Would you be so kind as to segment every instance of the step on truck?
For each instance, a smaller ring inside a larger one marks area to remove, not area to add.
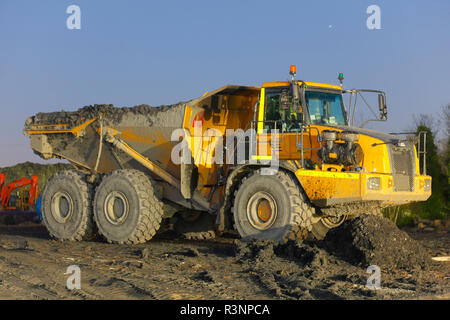
[[[425,137],[388,134],[351,125],[355,112],[357,96],[365,91],[377,95],[379,114],[375,120],[387,120],[386,93],[376,90],[347,90],[342,87],[343,74],[339,74],[340,86],[295,80],[296,66],[290,66],[291,81],[265,83],[260,87],[228,85],[189,101],[167,106],[153,107],[146,105],[118,108],[111,105],[87,106],[73,112],[38,113],[25,121],[24,133],[31,139],[31,148],[43,159],[59,158],[69,161],[75,169],[57,173],[49,179],[42,193],[41,209],[43,222],[52,236],[62,240],[90,240],[99,232],[110,243],[138,244],[148,241],[156,234],[164,219],[181,235],[189,239],[208,239],[226,231],[237,232],[243,240],[260,239],[283,241],[288,239],[323,238],[328,230],[364,213],[381,214],[381,208],[429,199],[431,192],[431,177],[425,173]],[[343,96],[347,94],[354,99],[345,107]]]

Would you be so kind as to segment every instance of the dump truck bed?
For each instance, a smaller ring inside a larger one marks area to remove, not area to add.
[[[73,112],[62,112],[40,113],[27,119],[25,126],[25,134],[30,135],[32,149],[39,155],[45,159],[55,156],[65,159],[79,167],[90,170],[96,166],[100,142],[100,129],[110,127],[121,133],[121,138],[131,147],[145,157],[147,157],[175,176],[179,178],[179,170],[169,161],[172,148],[175,143],[171,143],[171,134],[174,129],[182,126],[186,102],[173,105],[154,107],[146,105],[118,108],[111,105],[101,105],[87,106]],[[134,168],[138,165],[135,160],[116,150],[106,145],[102,149],[97,168],[98,172],[105,173],[122,168]]]

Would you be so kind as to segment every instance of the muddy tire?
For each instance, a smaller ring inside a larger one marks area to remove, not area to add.
[[[86,174],[71,169],[70,171],[62,171],[55,174],[48,180],[42,194],[42,202],[41,206],[42,220],[51,236],[61,240],[79,241],[93,239],[96,234],[96,228],[93,220],[92,207],[92,187],[86,180]]]
[[[163,213],[163,203],[157,196],[152,181],[149,176],[140,171],[128,169],[115,171],[105,177],[97,188],[94,201],[94,217],[100,233],[111,243],[128,244],[136,244],[143,243],[151,239],[155,235],[161,224]]]
[[[174,225],[174,229],[177,234],[186,239],[191,240],[207,240],[214,239],[216,235],[214,228],[215,222],[215,216],[205,213],[200,214],[198,218],[193,220],[187,220],[180,216],[177,220]]]
[[[290,239],[304,240],[311,229],[311,221],[313,214],[313,209],[308,202],[301,189],[300,185],[287,173],[283,171],[279,171],[273,175],[261,175],[261,171],[259,170],[243,179],[235,194],[234,205],[232,210],[234,219],[235,227],[243,240],[246,241],[256,239],[272,240],[280,242],[284,242]]]
[[[343,216],[337,217],[326,217],[321,219],[317,222],[312,225],[312,229],[310,235],[310,239],[313,240],[323,240],[330,229],[331,229],[335,228],[339,226],[345,221],[347,217],[344,214]]]

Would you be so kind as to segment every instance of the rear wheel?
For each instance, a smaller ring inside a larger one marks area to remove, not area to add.
[[[180,214],[177,218],[177,220],[174,225],[174,230],[185,239],[194,240],[205,240],[214,239],[216,235],[214,228],[215,222],[216,217],[212,215],[207,213],[203,213],[199,212],[191,213],[185,212],[187,213]]]
[[[313,214],[313,209],[308,203],[299,186],[291,176],[287,172],[279,171],[274,175],[261,175],[261,171],[258,170],[249,176],[244,178],[235,195],[233,214],[235,226],[243,240],[262,239],[278,241],[283,242],[289,239],[294,239],[303,240],[311,229],[311,221]]]
[[[150,177],[139,170],[117,170],[105,177],[98,187],[96,191],[94,202],[94,216],[100,233],[111,243],[132,244],[143,243],[151,239],[159,228],[162,220],[163,213],[163,202],[157,197]]]
[[[92,213],[92,187],[86,180],[86,175],[78,171],[73,170],[59,172],[52,176],[47,182],[42,194],[41,203],[41,208],[42,220],[47,229],[52,236],[61,240],[75,240],[79,241],[92,239],[96,235],[96,230]]]

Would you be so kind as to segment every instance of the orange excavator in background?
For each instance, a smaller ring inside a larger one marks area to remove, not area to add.
[[[0,201],[1,199],[0,208],[2,210],[19,210],[24,211],[28,209],[34,209],[36,204],[36,199],[38,188],[38,176],[36,175],[30,178],[26,177],[17,180],[9,183],[5,185],[6,176],[5,173],[0,173]],[[18,191],[18,196],[15,202],[15,206],[10,206],[9,204],[12,192],[18,189],[22,189]],[[29,190],[23,189],[22,188],[29,185],[30,186]]]

